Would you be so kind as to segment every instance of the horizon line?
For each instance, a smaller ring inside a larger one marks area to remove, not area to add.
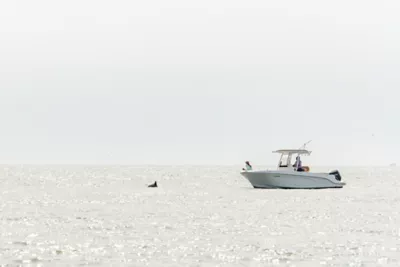
[[[171,166],[196,166],[231,167],[242,166],[242,164],[220,164],[198,163],[177,163],[173,164],[167,163],[1,163],[0,161],[0,166],[16,166],[20,165],[39,166],[99,166],[160,166],[164,167]],[[338,165],[332,164],[313,164],[312,167],[331,167],[335,166],[340,167],[397,167],[397,165],[391,166],[391,164],[381,165],[383,164],[362,165],[356,164],[352,165],[346,164],[347,165],[337,164]],[[276,167],[276,164],[267,164],[265,165],[257,165],[263,167]]]

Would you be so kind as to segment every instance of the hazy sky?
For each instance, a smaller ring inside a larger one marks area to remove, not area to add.
[[[32,1],[13,0],[0,2],[0,163],[27,163],[238,164],[250,159],[255,165],[277,163],[277,157],[270,152],[275,149],[297,147],[312,138],[309,148],[314,151],[310,161],[315,164],[387,164],[400,161],[398,154],[400,133],[399,78],[400,64],[400,1],[337,0],[333,1],[309,0],[250,1],[216,0],[190,1],[186,0],[106,1],[102,0]]]

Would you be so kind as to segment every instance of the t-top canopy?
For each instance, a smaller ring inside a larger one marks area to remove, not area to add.
[[[312,152],[304,149],[282,149],[280,150],[273,151],[273,153],[291,154],[303,154],[310,155],[311,153]]]

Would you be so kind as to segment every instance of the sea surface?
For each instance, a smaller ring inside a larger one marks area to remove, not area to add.
[[[0,167],[0,265],[7,266],[233,266],[400,266],[400,167],[356,167],[338,168],[347,184],[344,189],[304,190],[255,189],[238,173],[243,166],[28,166],[4,166]],[[154,181],[158,182],[158,188],[147,188]],[[317,171],[328,171],[333,168],[313,168]]]

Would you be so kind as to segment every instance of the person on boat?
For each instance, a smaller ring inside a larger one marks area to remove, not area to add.
[[[302,168],[302,164],[299,154],[296,158],[296,160],[293,166],[294,167],[297,169],[295,170],[301,172],[305,170]]]
[[[246,169],[247,171],[252,170],[252,167],[250,163],[248,162],[250,161],[246,161],[245,163],[246,165]]]

